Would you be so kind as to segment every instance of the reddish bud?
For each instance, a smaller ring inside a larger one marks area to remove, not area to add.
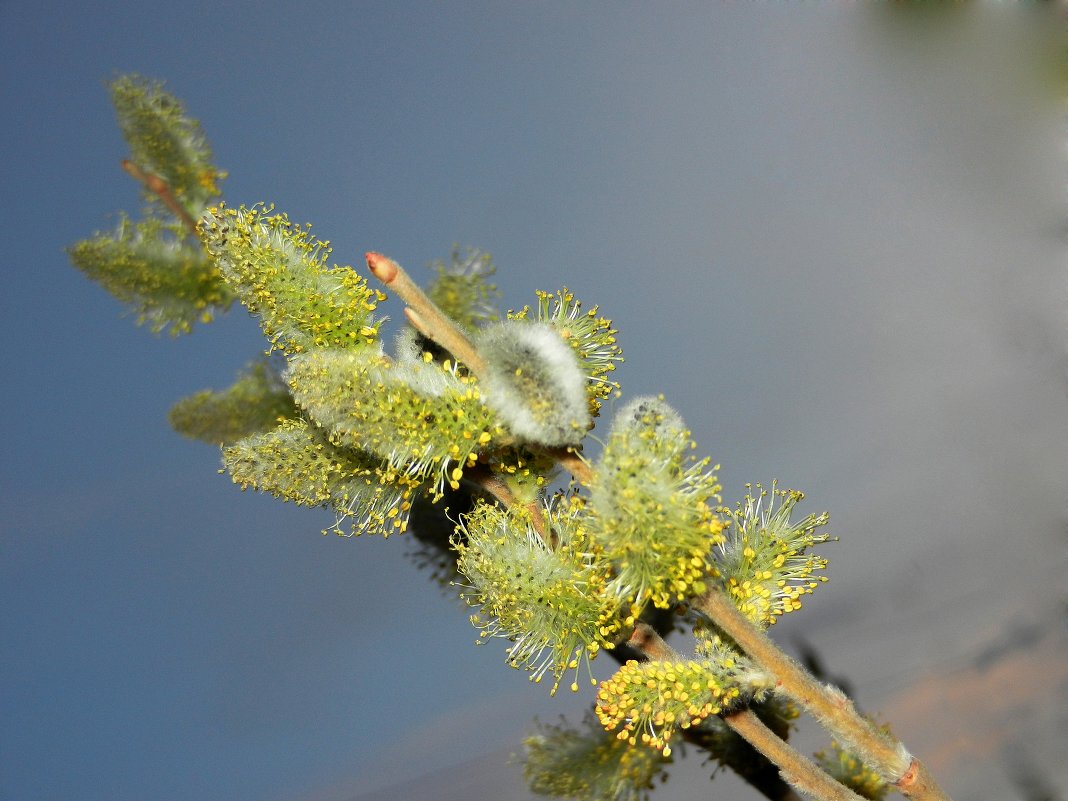
[[[395,262],[380,253],[374,252],[367,252],[365,256],[368,266],[374,276],[384,283],[388,285],[396,278],[399,269]]]

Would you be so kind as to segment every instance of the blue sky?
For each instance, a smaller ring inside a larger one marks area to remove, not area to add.
[[[1063,111],[1051,77],[1053,10],[984,6],[933,14],[880,5],[522,3],[92,4],[0,3],[0,98],[8,112],[0,170],[5,226],[3,481],[0,487],[0,797],[16,799],[197,799],[342,801],[414,781],[421,798],[521,797],[515,767],[503,766],[480,786],[444,786],[433,770],[500,763],[536,715],[581,710],[590,698],[552,698],[503,665],[501,647],[476,648],[466,613],[409,564],[406,541],[320,537],[328,517],[239,491],[217,473],[218,453],[171,433],[165,415],[173,400],[207,386],[222,386],[264,347],[255,324],[240,309],[188,338],[156,338],[121,317],[117,303],[71,268],[62,249],[138,206],[136,187],[117,167],[124,153],[103,82],[127,70],[163,79],[205,126],[232,204],[272,201],[331,241],[342,264],[375,248],[418,272],[458,241],[493,252],[507,306],[566,285],[615,320],[627,361],[620,373],[626,395],[663,391],[688,420],[701,449],[723,464],[726,501],[740,497],[746,481],[779,481],[806,490],[812,509],[832,512],[831,581],[779,635],[811,641],[922,757],[933,752],[955,793],[1010,792],[1010,754],[1046,755],[1068,726],[1064,673],[1049,668],[1040,692],[1016,700],[1013,714],[989,701],[992,653],[1020,684],[1030,665],[1064,666],[1066,448]],[[976,693],[917,713],[906,702],[941,682]],[[683,799],[708,776],[691,774],[659,795]]]

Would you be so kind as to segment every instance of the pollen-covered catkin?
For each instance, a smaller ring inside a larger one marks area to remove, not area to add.
[[[536,530],[529,512],[522,508],[506,509],[483,502],[462,520],[461,533],[454,543],[459,555],[457,567],[467,580],[461,595],[480,611],[471,618],[484,637],[500,637],[510,640],[508,664],[529,671],[534,682],[550,674],[553,694],[568,669],[577,674],[571,689],[578,690],[577,673],[604,647],[608,647],[620,628],[620,603],[604,589],[609,576],[609,566],[601,560],[586,531],[581,506],[560,502],[544,509],[545,524],[558,538],[554,548]]]
[[[712,568],[710,560],[712,546],[721,540],[724,524],[716,512],[720,487],[707,459],[695,461],[689,454],[693,444],[688,433],[679,415],[660,399],[642,397],[624,405],[617,416],[597,467],[590,495],[591,526],[596,540],[619,568],[609,589],[637,607],[649,601],[662,608],[705,591],[705,579]]]
[[[413,494],[421,489],[417,481],[389,469],[372,455],[333,445],[322,432],[306,420],[289,418],[273,430],[251,435],[223,449],[223,461],[234,482],[242,487],[270,493],[286,501],[307,506],[328,506],[339,515],[333,531],[339,534],[379,533],[385,536],[405,531]]]
[[[783,615],[801,608],[801,597],[808,594],[828,578],[820,572],[827,567],[827,559],[811,553],[812,547],[830,539],[829,534],[816,532],[829,521],[827,514],[809,515],[796,523],[790,520],[793,509],[805,496],[797,490],[780,490],[773,484],[770,492],[757,485],[738,506],[732,515],[732,525],[718,548],[717,566],[727,592],[738,608],[756,625],[766,629]]]
[[[376,454],[397,470],[419,480],[430,480],[440,491],[446,483],[456,489],[463,470],[473,463],[480,449],[485,447],[501,432],[492,412],[481,401],[477,385],[471,377],[458,375],[453,366],[419,361],[391,362],[380,356],[368,358],[366,349],[317,350],[292,359],[287,375],[297,403],[339,444]]]
[[[220,204],[206,212],[198,225],[200,238],[218,268],[249,311],[259,316],[263,330],[273,347],[291,355],[321,348],[357,348],[377,344],[379,322],[371,314],[386,295],[369,287],[365,278],[347,266],[327,266],[331,250],[328,242],[316,240],[307,226],[296,225],[284,214],[275,212],[271,206],[233,209]]]
[[[580,801],[647,801],[656,782],[666,779],[665,767],[672,759],[651,748],[636,748],[603,729],[591,714],[578,726],[570,726],[563,722],[559,725],[539,725],[537,732],[524,739],[524,776],[531,791],[537,794]]]

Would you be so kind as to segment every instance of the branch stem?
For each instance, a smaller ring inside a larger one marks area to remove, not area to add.
[[[542,509],[541,503],[537,501],[533,501],[525,505],[525,509],[530,517],[531,524],[543,543],[551,550],[556,550],[559,545],[559,539],[557,534],[549,526]]]
[[[587,461],[572,447],[556,448],[547,451],[551,456],[581,484],[588,487],[594,479],[594,471]]]
[[[950,801],[920,762],[911,756],[902,745],[886,735],[859,714],[850,699],[838,690],[820,683],[784,652],[762,631],[756,628],[738,609],[722,589],[714,586],[693,604],[737,643],[739,647],[776,677],[780,691],[807,710],[845,745],[878,770],[881,775],[905,795],[918,801]]]
[[[846,695],[820,683],[785,653],[762,631],[752,625],[720,588],[713,587],[693,604],[775,677],[780,691],[813,714],[815,718],[907,796],[918,801],[950,801],[921,763],[858,713]],[[400,265],[380,253],[366,252],[366,260],[371,273],[409,305],[405,312],[410,323],[422,334],[438,343],[482,380],[487,365],[469,338],[436,306]],[[809,792],[826,801],[857,801],[860,797],[837,782],[797,752],[766,727],[752,711],[746,710],[723,716],[728,725],[783,770],[784,777],[804,792]],[[546,451],[583,486],[590,486],[596,474],[575,448],[556,448]],[[649,655],[671,650],[656,633],[636,628],[630,644]],[[185,219],[161,179],[145,175],[127,162],[124,166]],[[528,508],[540,536],[549,543],[540,511]],[[507,505],[511,505],[499,487],[486,487]],[[148,181],[154,178],[163,188]]]
[[[485,362],[469,339],[430,299],[399,264],[380,253],[366,252],[365,257],[369,268],[374,276],[395,293],[409,306],[406,315],[415,328],[422,334],[432,339],[470,369],[477,377],[482,378],[485,371]]]
[[[629,646],[637,650],[650,660],[665,661],[681,661],[681,655],[669,645],[653,627],[643,622],[639,622],[635,626],[633,631],[626,643]]]
[[[146,189],[157,196],[182,222],[193,235],[197,234],[196,221],[181,205],[174,196],[168,183],[158,176],[146,172],[128,159],[124,159],[121,163],[122,168],[132,177],[144,185]]]
[[[465,473],[465,478],[479,485],[506,507],[512,506],[516,501],[515,496],[505,482],[488,470],[480,466]]]
[[[835,780],[810,760],[797,751],[765,725],[751,709],[744,710],[724,715],[722,719],[733,730],[751,744],[754,748],[780,768],[783,778],[794,787],[823,801],[865,801],[862,797]]]

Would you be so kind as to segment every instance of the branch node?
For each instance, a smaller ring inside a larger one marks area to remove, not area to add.
[[[906,791],[914,785],[920,771],[920,766],[917,759],[914,756],[904,774],[894,783],[901,791]]]

